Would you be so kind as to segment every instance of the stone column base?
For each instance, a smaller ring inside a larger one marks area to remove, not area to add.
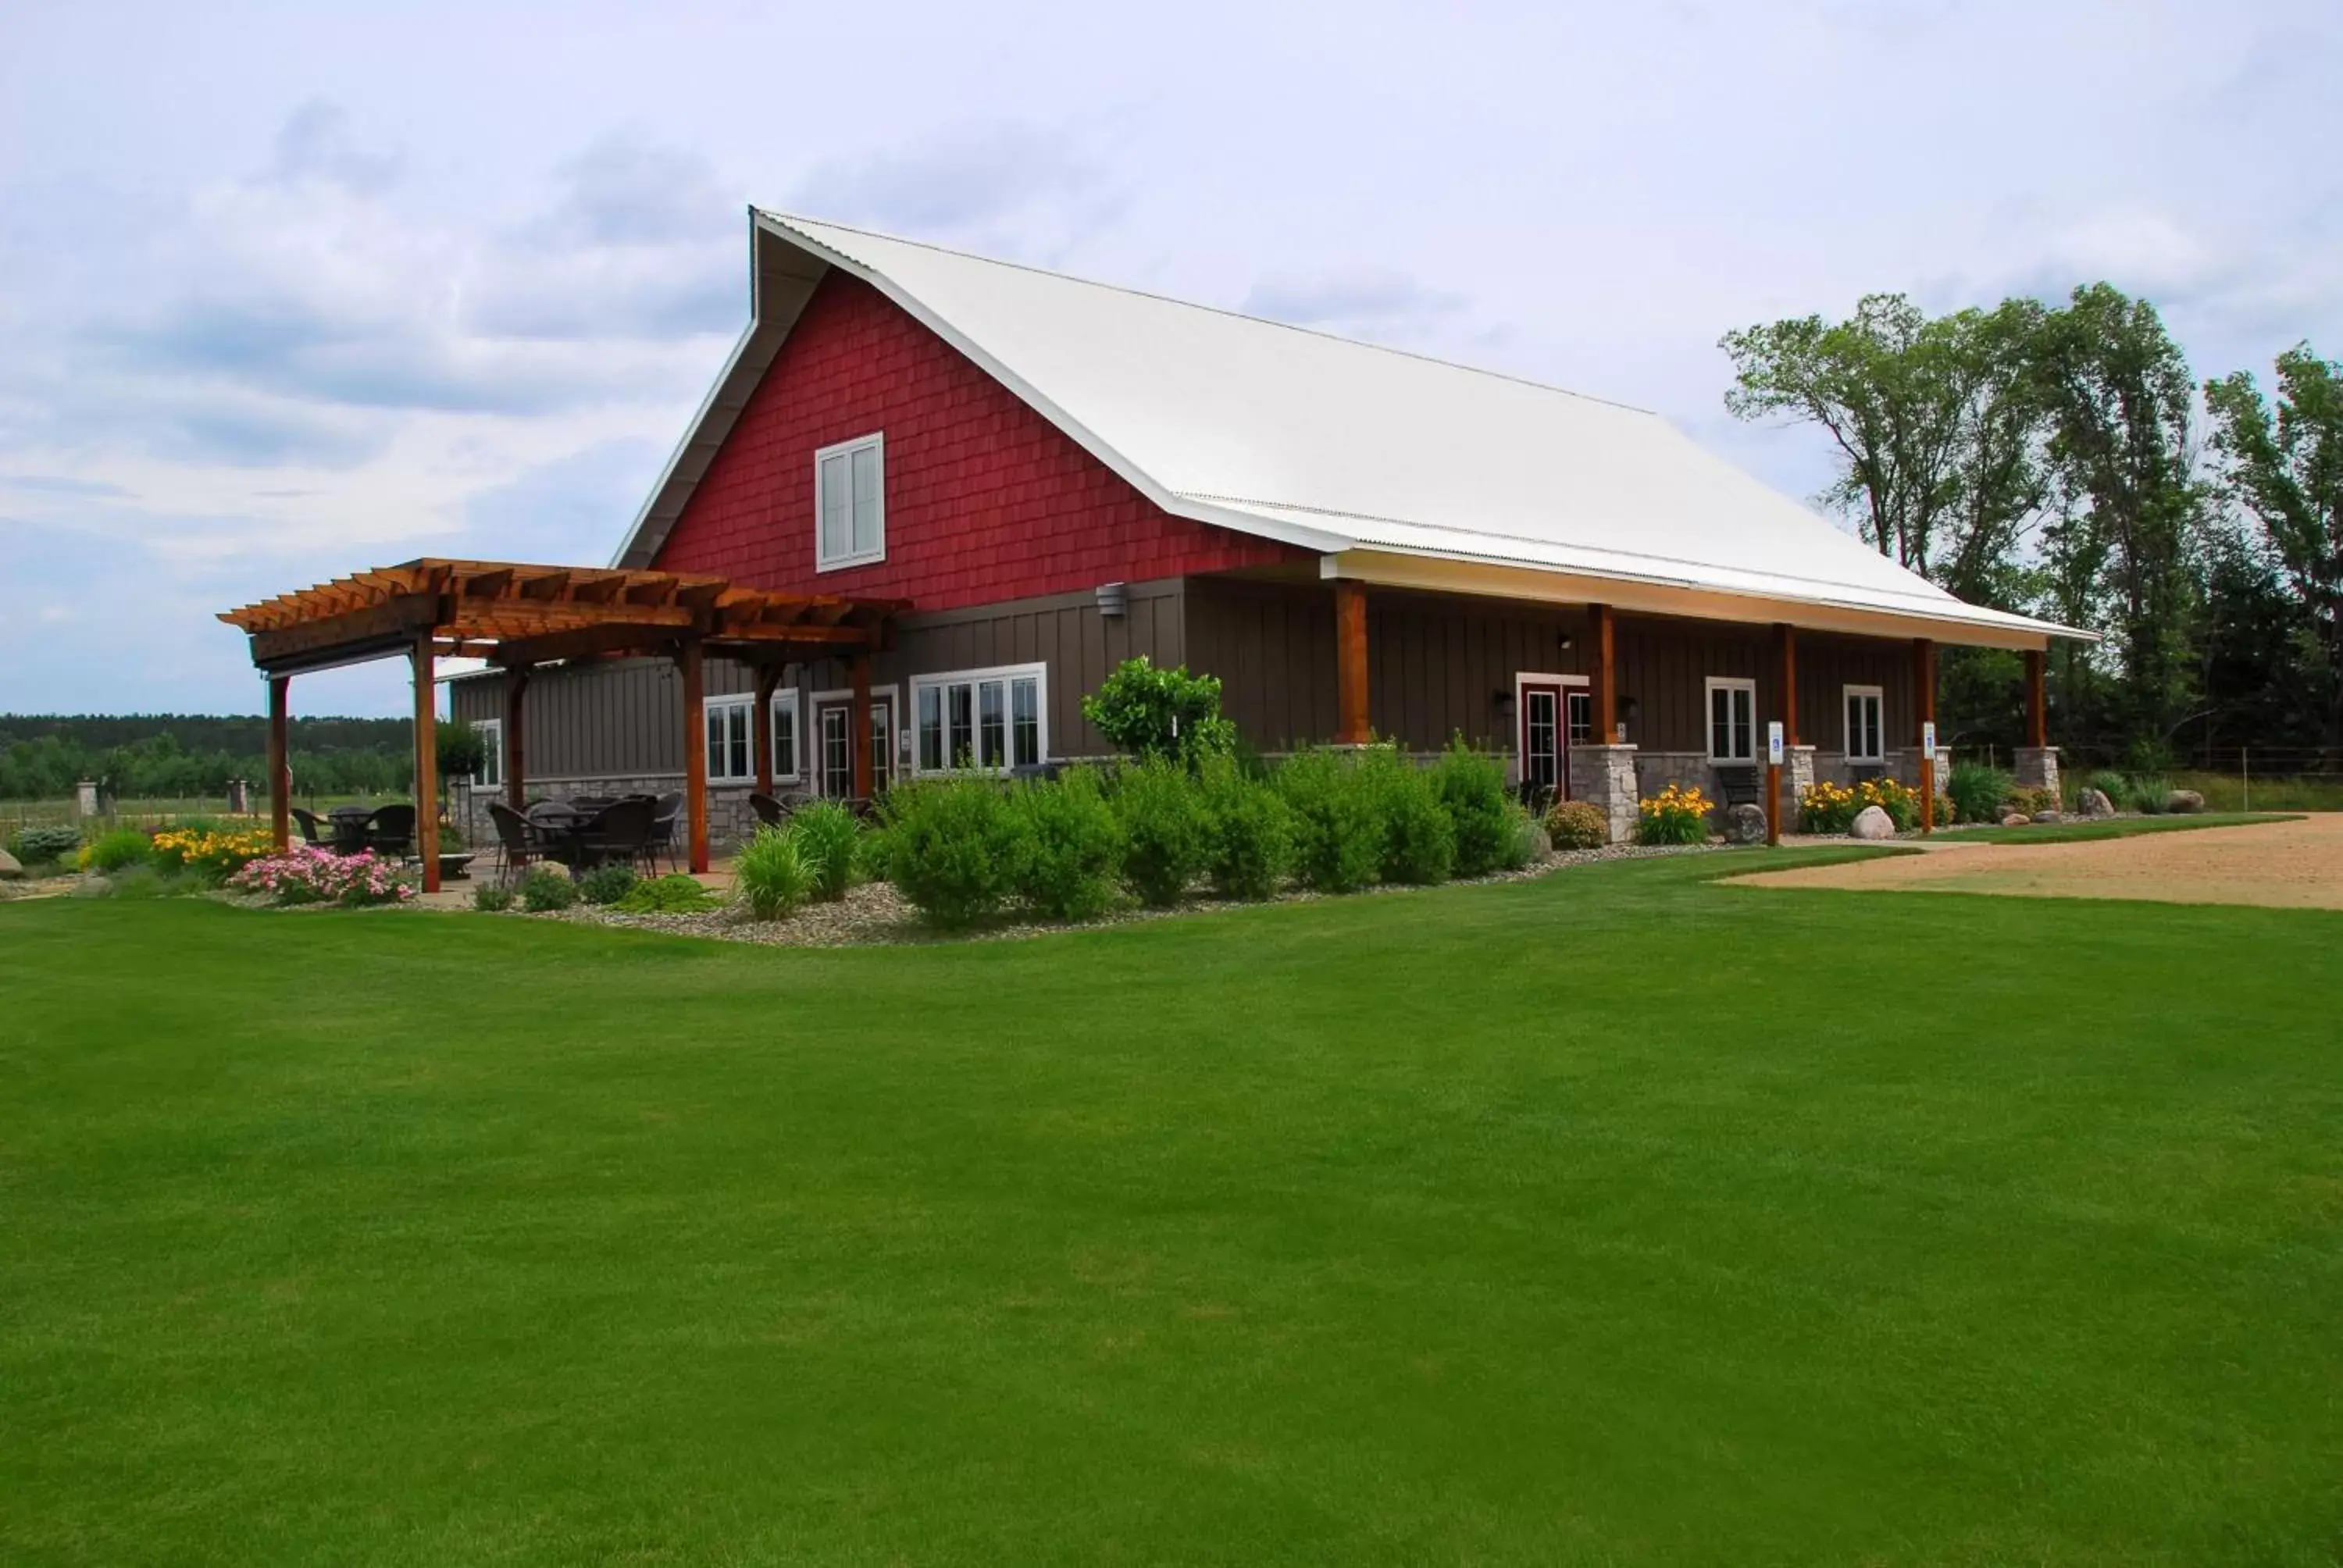
[[[1804,793],[1815,780],[1815,746],[1801,744],[1786,747],[1781,774],[1780,824],[1785,834],[1796,832],[1799,818],[1799,802]]]
[[[1571,799],[1593,804],[1604,811],[1609,823],[1609,841],[1615,843],[1634,839],[1640,811],[1635,765],[1637,748],[1633,745],[1599,745],[1572,744],[1567,757]]]
[[[2060,789],[2059,749],[2054,747],[2034,748],[2027,747],[2016,749],[2014,771],[2017,788],[2031,789],[2046,789],[2056,795]]]

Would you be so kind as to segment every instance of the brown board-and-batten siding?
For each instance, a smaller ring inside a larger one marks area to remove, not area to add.
[[[1370,717],[1373,730],[1416,752],[1435,751],[1455,735],[1503,752],[1514,747],[1514,678],[1524,672],[1585,676],[1591,669],[1589,616],[1583,607],[1377,589],[1368,600]],[[1222,679],[1224,709],[1252,745],[1267,752],[1328,739],[1335,729],[1332,590],[1324,585],[1202,578],[1189,582],[1187,649],[1191,667]],[[1776,634],[1770,625],[1623,615],[1615,618],[1616,691],[1631,744],[1659,753],[1706,753],[1705,683],[1711,677],[1753,680],[1760,721],[1779,716]],[[1911,646],[1892,640],[1803,633],[1798,639],[1800,729],[1804,741],[1835,751],[1843,742],[1843,688],[1849,683],[1881,686],[1887,745],[1907,746],[1911,712]]]

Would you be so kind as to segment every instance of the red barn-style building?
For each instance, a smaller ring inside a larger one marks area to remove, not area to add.
[[[2022,649],[2036,669],[2032,743],[2017,759],[2024,783],[2056,784],[2039,695],[2042,652],[2066,628],[1961,602],[1709,454],[1653,413],[1405,353],[844,227],[752,210],[751,323],[618,550],[614,566],[719,575],[748,588],[905,603],[890,647],[859,670],[824,660],[768,672],[711,659],[704,741],[717,836],[738,838],[752,824],[745,797],[762,773],[780,789],[838,796],[956,767],[1011,773],[1105,752],[1079,705],[1121,660],[1139,654],[1220,677],[1226,712],[1258,749],[1383,739],[1430,752],[1458,734],[1503,752],[1524,786],[1595,801],[1624,835],[1639,796],[1677,780],[1737,798],[1755,789],[1772,721],[1785,725],[1784,788],[1880,771],[1916,780],[1940,642]],[[677,674],[667,660],[627,658],[534,672],[524,717],[531,789],[555,796],[677,789],[685,773]],[[502,671],[453,682],[452,709],[505,747]],[[857,757],[856,678],[868,688],[868,753]],[[769,689],[769,724],[756,722],[759,684]]]

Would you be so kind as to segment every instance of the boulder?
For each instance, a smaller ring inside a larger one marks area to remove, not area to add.
[[[2013,812],[2001,818],[2001,825],[2005,827],[2022,827],[2029,824],[2032,819],[2021,812]]]
[[[2054,824],[2060,820],[2059,813],[2055,810],[2046,809],[2033,813],[2030,821],[2039,824]]]
[[[1855,818],[1849,828],[1849,835],[1856,839],[1883,840],[1894,838],[1896,833],[1893,820],[1882,808],[1875,805],[1864,808]]]
[[[2096,789],[2085,789],[2078,797],[2079,814],[2087,818],[2101,818],[2116,815],[2114,804],[2104,792]]]
[[[1724,837],[1729,844],[1746,845],[1764,843],[1767,837],[1767,824],[1765,811],[1755,804],[1744,802],[1731,807],[1725,812]]]
[[[2199,792],[2184,789],[2175,789],[2168,794],[2165,805],[2166,812],[2177,814],[2194,814],[2205,810],[2205,799]]]
[[[11,880],[23,879],[25,873],[20,862],[4,849],[0,849],[0,880]]]

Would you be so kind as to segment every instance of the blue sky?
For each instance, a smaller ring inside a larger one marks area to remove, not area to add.
[[[1724,330],[1786,314],[1842,313],[1866,289],[1903,289],[1936,309],[2104,277],[2158,301],[2201,375],[2257,367],[2301,337],[2343,356],[2342,12],[2326,4],[1906,0],[1421,6],[1190,4],[1138,20],[1119,6],[467,4],[15,6],[0,15],[0,710],[256,710],[261,693],[217,608],[353,568],[427,553],[605,560],[743,320],[748,202],[865,225],[1412,347],[1646,406],[1794,495],[1819,488],[1826,459],[1810,432],[1736,426],[1722,411]],[[399,712],[406,697],[391,665],[301,682],[302,711]]]

